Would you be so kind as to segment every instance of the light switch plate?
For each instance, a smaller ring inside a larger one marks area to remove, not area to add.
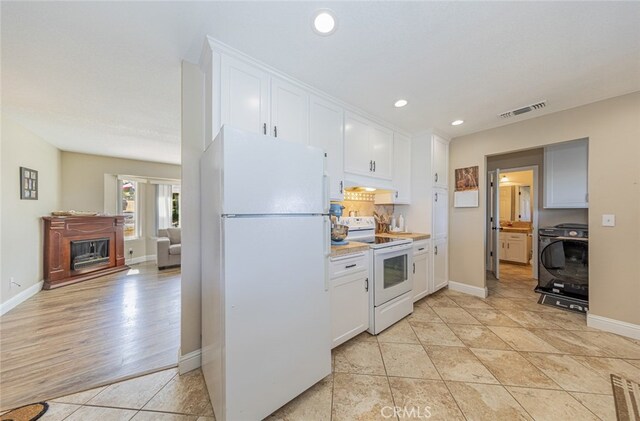
[[[615,215],[611,214],[603,214],[602,217],[602,226],[606,226],[613,227],[615,226]]]

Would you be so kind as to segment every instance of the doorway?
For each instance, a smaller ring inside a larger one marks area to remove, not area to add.
[[[538,222],[538,166],[523,167],[503,169],[498,168],[487,173],[488,196],[487,198],[488,208],[486,226],[487,249],[486,264],[486,270],[495,279],[500,280],[502,270],[512,275],[516,273],[528,278],[538,279],[538,261],[537,244]]]

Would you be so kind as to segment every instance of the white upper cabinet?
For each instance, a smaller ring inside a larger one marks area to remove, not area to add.
[[[584,139],[545,147],[544,156],[544,208],[588,208],[588,141]]]
[[[432,140],[432,179],[434,187],[448,188],[448,180],[447,176],[448,172],[448,141],[445,140],[436,135],[433,135]]]
[[[271,82],[271,135],[285,140],[307,144],[309,143],[309,95],[306,91],[299,87],[274,77]]]
[[[325,162],[325,167],[330,179],[330,200],[341,201],[344,199],[343,162],[344,128],[344,112],[342,108],[337,105],[312,95],[310,101],[310,123],[309,132],[311,145],[323,149],[326,155]]]
[[[346,111],[345,116],[345,172],[390,180],[392,179],[393,163],[393,135],[392,131],[365,118]]]
[[[222,125],[227,124],[255,133],[266,134],[270,119],[269,106],[269,84],[270,78],[268,73],[234,58],[222,55],[221,64],[221,97],[220,108]]]
[[[345,112],[344,151],[345,155],[344,160],[344,171],[357,174],[369,176],[372,174],[372,165],[373,159],[370,154],[369,135],[369,126],[367,120],[349,112]]]
[[[393,183],[396,190],[394,203],[399,204],[409,204],[411,200],[411,139],[395,132],[394,137],[394,148]]]
[[[392,179],[393,172],[393,132],[390,130],[376,124],[371,124],[370,129],[370,140],[371,156],[373,160],[373,172],[372,176],[385,179]]]

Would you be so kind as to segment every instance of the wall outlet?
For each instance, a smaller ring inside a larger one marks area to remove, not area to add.
[[[613,214],[603,214],[602,217],[602,226],[613,227],[615,226],[615,215]]]

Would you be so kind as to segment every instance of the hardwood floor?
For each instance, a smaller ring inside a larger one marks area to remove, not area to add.
[[[180,334],[180,269],[158,270],[153,262],[131,266],[130,270],[49,291],[42,291],[0,318],[0,409],[6,409],[41,400],[50,399],[107,384],[119,380],[177,365]]]

